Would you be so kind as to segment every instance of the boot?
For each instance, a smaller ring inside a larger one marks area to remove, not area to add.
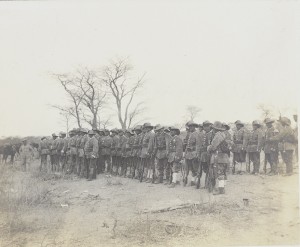
[[[95,175],[94,174],[94,168],[90,168],[89,170],[89,174],[88,181],[89,181],[93,180]]]
[[[174,188],[176,184],[177,180],[177,177],[178,173],[173,173],[172,178],[172,183],[167,187],[172,188]]]

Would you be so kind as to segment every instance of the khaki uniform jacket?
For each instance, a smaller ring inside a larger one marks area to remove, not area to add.
[[[101,155],[111,155],[111,151],[112,139],[110,136],[103,136],[101,139]]]
[[[51,152],[49,152],[48,140],[46,139],[45,139],[41,141],[39,147],[39,151],[41,155],[47,155]]]
[[[257,128],[259,129],[254,130],[250,132],[249,132],[248,136],[246,140],[246,150],[248,153],[255,152],[261,152],[261,150],[263,146],[263,131],[261,128]]]
[[[278,134],[278,133],[273,125],[270,129],[269,127],[265,132],[264,145],[264,151],[265,153],[278,152],[278,143],[277,141],[273,141],[270,139]]]
[[[117,149],[119,145],[119,137],[120,136],[116,135],[112,137],[111,153],[112,156],[117,156]]]
[[[52,141],[50,149],[51,155],[57,154],[57,148],[59,143],[59,139],[57,137],[56,139]]]
[[[239,130],[236,129],[233,134],[233,138],[232,136],[233,141],[232,152],[235,153],[239,153],[246,149],[247,133],[247,131],[245,127],[243,127]]]
[[[70,155],[77,155],[76,142],[76,136],[71,136],[73,137],[70,137],[68,145],[68,148],[70,152]]]
[[[200,146],[199,140],[199,136],[197,132],[195,131],[193,132],[189,132],[189,139],[188,137],[185,153],[185,158],[188,159],[188,160],[197,158],[197,152],[199,149],[199,144]]]
[[[283,151],[294,150],[295,147],[294,144],[297,143],[292,141],[295,140],[294,132],[291,126],[284,126],[276,136],[270,138],[271,141],[277,141],[279,142],[278,147],[279,151]]]
[[[135,157],[139,157],[139,151],[140,147],[139,144],[141,135],[139,134],[137,135],[136,133],[133,137],[132,153],[132,156]]]
[[[183,156],[183,142],[181,138],[177,135],[176,134],[173,138],[172,135],[169,140],[168,149],[168,162],[170,163],[175,162],[179,162],[182,160]]]
[[[85,153],[87,158],[98,158],[99,147],[98,146],[98,141],[94,135],[93,137],[89,138],[88,139],[85,145],[84,150]]]
[[[222,143],[222,142],[226,142],[226,134],[223,132],[220,131],[215,134],[211,143],[212,144],[208,146],[208,152],[212,153],[210,163],[213,164],[217,163],[218,164],[229,164],[230,161],[229,160],[228,154],[221,151],[220,147]]]
[[[149,132],[145,133],[144,138],[143,136],[142,143],[141,158],[147,158],[152,155],[153,155],[154,147],[154,132],[153,134],[150,130]]]
[[[167,137],[166,133],[162,132],[158,134],[155,134],[154,141],[154,153],[156,158],[159,159],[163,159],[167,158],[167,146],[169,145],[168,141],[168,137]]]

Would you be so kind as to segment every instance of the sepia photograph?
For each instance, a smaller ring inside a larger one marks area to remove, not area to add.
[[[159,1],[133,0],[66,1],[0,1],[0,247],[168,247],[213,246],[300,246],[299,177],[298,146],[298,110],[300,91],[300,0],[269,0],[259,1],[243,0],[163,0]]]

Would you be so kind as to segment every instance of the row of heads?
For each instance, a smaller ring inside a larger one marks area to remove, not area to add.
[[[97,133],[101,135],[109,135],[110,133],[115,134],[121,134],[119,133],[133,135],[136,133],[139,133],[145,130],[154,130],[154,132],[162,131],[166,132],[170,132],[174,129],[179,135],[180,131],[179,127],[173,126],[169,127],[158,124],[154,126],[150,123],[146,123],[142,125],[138,125],[131,129],[119,129],[115,128],[110,130],[106,129],[98,129],[94,128],[91,130],[84,128],[75,128],[68,132],[70,136],[79,134],[83,134],[94,135]],[[199,124],[192,121],[188,121],[185,126],[187,130],[194,128],[198,128],[200,129],[208,127],[216,130],[221,131],[229,130],[230,128],[229,124],[223,123],[219,121],[215,121],[214,124],[207,120]],[[286,117],[281,117],[278,121],[282,124],[287,125],[291,125],[291,120]],[[258,120],[254,120],[252,123],[253,126],[261,127],[264,124]],[[266,118],[264,121],[265,124],[271,124],[275,122],[275,119]],[[66,136],[66,132],[60,132],[58,136],[54,133],[51,135],[54,137],[62,137]],[[241,127],[245,125],[240,119],[234,122],[236,126],[241,126]]]

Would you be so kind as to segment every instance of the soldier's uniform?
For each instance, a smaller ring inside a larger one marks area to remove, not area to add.
[[[119,144],[119,137],[117,133],[117,129],[113,129],[112,131],[111,129],[112,137],[111,152],[112,160],[113,174],[117,174],[118,170],[118,164],[117,151]]]
[[[103,160],[101,153],[102,145],[102,140],[104,136],[104,129],[99,129],[101,130],[97,130],[98,134],[98,136],[96,133],[96,137],[98,141],[99,151],[99,156],[97,162],[97,174],[104,173],[105,168]]]
[[[50,153],[51,170],[53,172],[57,170],[58,166],[58,158],[57,149],[59,141],[60,140],[56,138],[58,137],[54,132],[52,135],[53,139],[51,140]]]
[[[50,154],[48,144],[48,140],[44,136],[41,140],[39,147],[39,151],[41,159],[40,167],[40,171],[47,171],[47,156]]]
[[[169,180],[172,178],[171,174],[172,176],[171,172],[172,174],[171,167],[171,163],[168,162],[168,152],[169,148],[168,148],[171,137],[172,138],[170,134],[170,130],[169,127],[164,127],[164,131],[167,143],[167,160],[165,170],[165,175],[166,181],[165,185],[170,184],[168,183],[173,182]],[[184,144],[182,145],[184,146]],[[184,151],[184,147],[183,148]]]
[[[246,161],[246,145],[247,137],[248,133],[243,123],[239,120],[238,119],[235,123],[237,127],[235,131],[233,133],[233,144],[232,148],[233,158],[233,165],[232,172],[234,175],[235,171],[235,167],[236,163],[242,163]]]
[[[59,133],[60,137],[61,138],[57,139],[57,159],[58,171],[62,171],[64,165],[65,155],[64,149],[65,145],[65,140],[66,142],[65,138],[66,134],[63,132],[61,132]]]
[[[164,127],[159,125],[157,126],[156,127],[156,131],[157,131],[154,138],[154,153],[157,161],[158,179],[157,183],[163,183],[164,173],[165,170],[167,165],[167,147],[169,143],[167,142],[169,141],[166,133],[163,131]]]
[[[124,136],[125,131],[121,129],[120,131],[119,129],[119,144],[117,153],[119,161],[118,171],[118,175],[123,176],[127,174],[123,174],[126,172],[127,163],[126,151],[126,145],[128,141],[128,138],[125,134]]]
[[[210,162],[210,157],[207,151],[207,148],[210,144],[212,140],[213,133],[210,126],[213,124],[208,121],[204,121],[202,125],[204,128],[203,130],[199,132],[199,145],[197,145],[198,149],[198,154],[197,154],[200,160],[200,165],[202,169],[205,173],[207,173],[209,164]]]
[[[267,126],[264,137],[264,148],[263,148],[265,155],[265,170],[266,168],[267,163],[269,163],[271,168],[270,175],[279,173],[278,172],[277,168],[278,154],[278,142],[274,141],[273,141],[270,139],[278,134],[278,130],[273,126],[271,125],[274,121],[270,119],[266,119],[265,122],[269,127]]]
[[[141,127],[142,126],[138,125],[132,130],[134,131],[134,135],[132,137],[133,141],[132,148],[132,169],[131,177],[134,178],[138,178],[138,166],[140,159],[140,144],[139,146],[141,135]]]
[[[87,161],[87,169],[89,172],[88,180],[96,179],[96,175],[97,171],[96,172],[97,166],[97,161],[99,149],[98,145],[98,141],[95,137],[95,134],[93,130],[90,130],[88,133],[89,137],[85,144],[84,150],[86,155]]]
[[[155,166],[153,159],[154,143],[154,134],[151,130],[153,129],[153,126],[149,123],[145,123],[142,127],[146,130],[142,139],[141,160],[141,169],[139,175],[140,173],[140,182],[144,176],[145,173],[146,177],[146,182],[151,182],[152,179],[154,174],[153,173],[153,166]]]
[[[33,149],[31,145],[25,142],[28,140],[24,139],[22,144],[19,150],[21,161],[21,166],[23,170],[28,171],[30,170],[30,160],[32,157],[33,153]]]
[[[257,126],[257,129],[254,129],[248,134],[246,144],[246,150],[248,154],[250,161],[252,161],[253,165],[253,170],[252,174],[258,174],[260,169],[260,153],[263,146],[263,132],[261,128],[261,123],[260,125],[259,121],[253,121],[252,125],[255,126]]]
[[[133,159],[133,146],[135,138],[134,134],[130,129],[126,131],[127,135],[127,141],[125,145],[124,155],[126,167],[125,168],[125,175],[128,177],[132,177]]]
[[[229,163],[228,151],[229,149],[228,143],[226,139],[226,134],[224,133],[225,129],[220,121],[216,121],[212,127],[215,133],[211,143],[207,148],[209,153],[211,153],[210,167],[209,172],[209,176],[210,182],[214,190],[214,194],[225,193],[225,185],[226,169]]]
[[[283,160],[286,165],[286,174],[290,176],[293,172],[293,159],[294,145],[296,142],[296,140],[293,129],[291,127],[291,120],[285,117],[281,117],[280,121],[283,126],[283,128],[279,130],[279,134],[275,136],[270,138],[271,141],[278,141],[278,148],[281,154]]]
[[[78,168],[77,173],[80,177],[84,177],[88,178],[88,172],[86,164],[85,150],[84,152],[85,145],[89,138],[88,135],[88,130],[86,129],[81,129],[81,136],[80,141],[78,147],[78,164],[77,162]]]
[[[168,161],[171,165],[172,171],[172,182],[170,186],[168,187],[172,188],[175,187],[176,184],[179,180],[178,176],[181,168],[180,161],[182,160],[183,156],[183,142],[179,136],[180,132],[179,128],[174,127],[170,127],[171,132],[176,131],[178,132],[176,133],[172,133],[167,146],[168,152]]]
[[[106,172],[110,173],[112,172],[111,161],[111,151],[112,139],[109,134],[110,134],[109,130],[105,129],[104,132],[105,135],[101,138],[101,160],[102,164],[101,165]]]
[[[75,129],[73,129],[71,133],[72,133],[72,135],[69,139],[68,145],[69,155],[67,171],[67,174],[69,174],[73,173],[76,165],[77,150],[76,146],[76,142],[77,136],[76,137],[77,130]]]
[[[199,149],[199,136],[197,132],[192,130],[191,129],[192,126],[197,126],[197,124],[190,122],[188,126],[189,126],[189,136],[186,147],[185,154],[185,159],[187,171],[186,170],[186,175],[184,183],[186,184],[187,182],[187,178],[189,174],[190,169],[191,170],[193,179],[191,182],[191,186],[195,185],[196,183],[197,177],[197,173],[199,169],[199,163],[197,155],[199,154],[198,147]]]

